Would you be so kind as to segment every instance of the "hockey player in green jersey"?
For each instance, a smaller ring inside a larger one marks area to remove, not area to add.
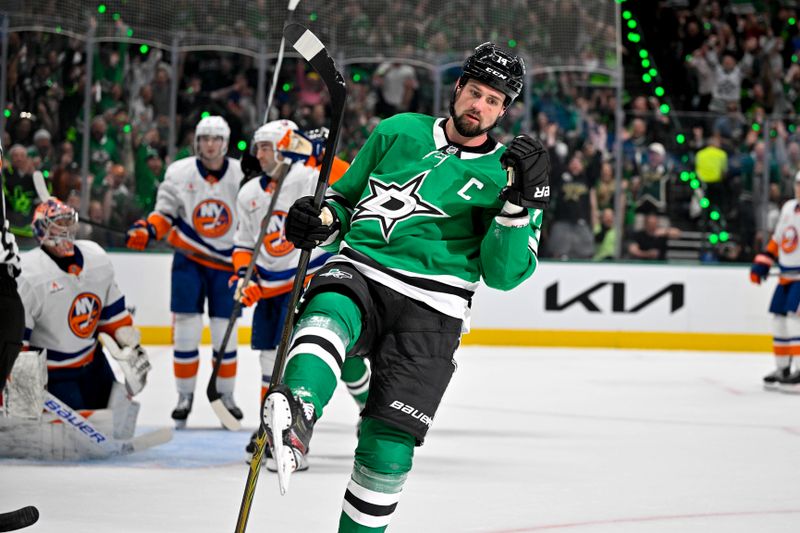
[[[345,494],[339,532],[378,532],[387,528],[412,465],[414,447],[421,445],[455,368],[454,357],[462,332],[468,330],[471,298],[481,279],[490,287],[510,291],[535,271],[542,215],[549,199],[549,160],[541,143],[527,136],[517,136],[507,148],[487,134],[521,91],[524,69],[522,60],[487,42],[467,58],[451,99],[448,119],[407,113],[388,118],[377,126],[343,177],[329,189],[321,212],[314,207],[311,196],[298,199],[288,213],[285,230],[287,239],[303,250],[319,246],[335,253],[312,279],[302,299],[288,354],[284,382],[268,393],[263,414],[270,446],[277,461],[280,487],[285,492],[291,474],[308,449],[313,426],[333,394],[344,358],[368,353],[373,371],[350,481]]]

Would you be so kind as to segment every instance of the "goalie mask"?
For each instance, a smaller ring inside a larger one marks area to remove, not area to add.
[[[292,141],[292,132],[298,130],[297,124],[290,120],[282,119],[269,122],[263,125],[254,133],[252,145],[252,153],[257,156],[259,144],[264,143],[270,143],[273,151],[273,161],[265,161],[259,160],[263,171],[268,175],[273,175],[279,166],[287,161],[282,157],[279,160],[279,150],[289,148]]]
[[[45,247],[52,248],[55,253],[60,256],[69,256],[74,254],[74,242],[78,226],[78,214],[73,208],[55,198],[50,198],[35,208],[32,224],[33,233],[40,245]]]
[[[223,117],[219,116],[208,116],[200,120],[196,127],[194,144],[195,154],[203,159],[212,160],[226,156],[230,135],[230,127]],[[222,138],[222,143],[218,153],[210,156],[204,154],[201,148],[201,137],[214,138]]]

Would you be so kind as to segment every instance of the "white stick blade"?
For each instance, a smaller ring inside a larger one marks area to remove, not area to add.
[[[241,424],[225,407],[221,399],[213,400],[210,405],[218,418],[225,428],[231,431],[237,431],[241,429]]]
[[[42,172],[37,170],[33,174],[33,182],[37,195],[41,202],[45,202],[50,198],[50,194],[46,186]]]

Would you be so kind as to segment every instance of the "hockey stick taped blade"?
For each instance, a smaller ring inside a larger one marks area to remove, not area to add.
[[[299,3],[301,1],[299,0],[289,0],[288,9],[290,11],[294,11]]]
[[[46,186],[42,172],[37,170],[33,174],[33,182],[37,195],[41,202],[45,202],[50,198],[50,194]]]
[[[237,431],[241,429],[241,423],[225,407],[221,399],[214,399],[210,404],[213,410],[225,428],[231,431]]]
[[[292,43],[292,47],[305,59],[310,62],[318,54],[325,48],[322,42],[310,31],[297,24],[290,24],[285,28],[284,33],[287,39]]]
[[[36,523],[39,518],[39,512],[37,508],[33,506],[26,506],[26,507],[7,513],[0,513],[0,532],[4,532],[13,531],[27,527]]]

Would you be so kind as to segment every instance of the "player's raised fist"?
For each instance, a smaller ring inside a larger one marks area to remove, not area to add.
[[[550,197],[550,190],[549,181],[550,165],[548,153],[539,141],[526,135],[519,135],[513,139],[501,157],[501,164],[504,168],[509,169],[509,180],[507,186],[501,191],[500,198],[519,206],[543,209],[547,207]]]

